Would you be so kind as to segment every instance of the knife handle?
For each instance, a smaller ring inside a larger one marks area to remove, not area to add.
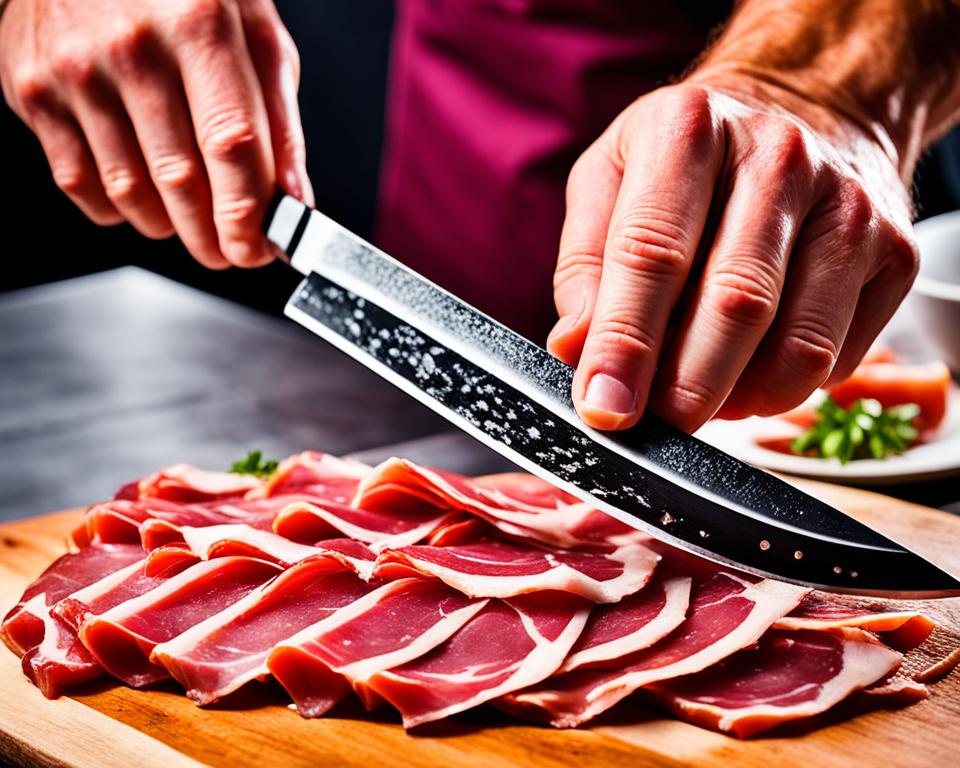
[[[266,214],[263,226],[263,230],[268,241],[279,250],[282,258],[288,262],[295,251],[306,229],[310,214],[310,208],[300,201],[285,193],[278,191],[271,201]]]

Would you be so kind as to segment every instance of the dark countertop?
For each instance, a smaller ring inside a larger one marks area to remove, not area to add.
[[[88,504],[110,496],[120,484],[172,463],[185,462],[208,468],[226,467],[250,448],[278,458],[310,447],[340,454],[357,452],[373,462],[394,453],[456,470],[497,471],[509,465],[467,437],[449,434],[448,423],[295,324],[251,310],[135,268],[127,268],[0,295],[0,437],[5,452],[0,467],[0,521]],[[903,498],[942,507],[960,499],[960,480],[876,489]]]

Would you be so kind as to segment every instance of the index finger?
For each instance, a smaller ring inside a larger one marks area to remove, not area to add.
[[[707,94],[696,88],[665,99],[651,110],[649,120],[637,121],[624,151],[625,169],[608,233],[596,306],[574,382],[573,395],[578,411],[587,424],[599,429],[619,429],[633,425],[643,412],[667,323],[689,272],[707,218],[722,157],[722,133],[712,116]]]
[[[184,23],[183,44],[179,52],[180,67],[197,141],[210,182],[213,216],[222,255],[236,266],[253,267],[269,262],[272,258],[261,232],[261,223],[275,184],[275,170],[270,147],[270,131],[260,84],[247,47],[239,13],[233,4],[209,3],[196,5],[198,9]]]

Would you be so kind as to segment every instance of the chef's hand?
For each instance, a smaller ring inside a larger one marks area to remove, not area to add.
[[[904,297],[917,269],[917,257],[909,235],[909,207],[895,167],[874,139],[849,124],[843,140],[866,161],[859,172],[841,158],[836,143],[788,111],[767,107],[754,96],[739,97],[735,81],[720,86],[694,82],[656,90],[628,107],[575,164],[567,186],[567,211],[555,280],[555,300],[560,318],[548,341],[552,354],[577,367],[573,396],[582,418],[595,428],[616,429],[633,425],[647,405],[674,424],[692,432],[717,412],[730,417],[781,412],[798,404],[823,382],[848,375]]]
[[[271,0],[11,0],[0,21],[0,81],[6,101],[37,135],[48,158],[55,182],[92,220],[105,226],[127,220],[148,237],[163,238],[176,232],[196,259],[208,267],[257,266],[272,259],[259,227],[275,185],[306,201],[312,196],[305,168],[304,142],[296,98],[299,64],[296,50]]]

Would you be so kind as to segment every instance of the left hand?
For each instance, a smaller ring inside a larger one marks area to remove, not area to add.
[[[894,161],[882,140],[828,108],[752,81],[702,79],[653,91],[628,107],[574,165],[567,186],[567,209],[554,284],[559,320],[547,343],[552,354],[577,368],[572,396],[584,421],[601,430],[632,426],[648,406],[679,427],[692,432],[715,414],[730,418],[782,412],[801,403],[816,387],[848,376],[903,299],[918,268],[918,257],[910,236],[910,201]]]

